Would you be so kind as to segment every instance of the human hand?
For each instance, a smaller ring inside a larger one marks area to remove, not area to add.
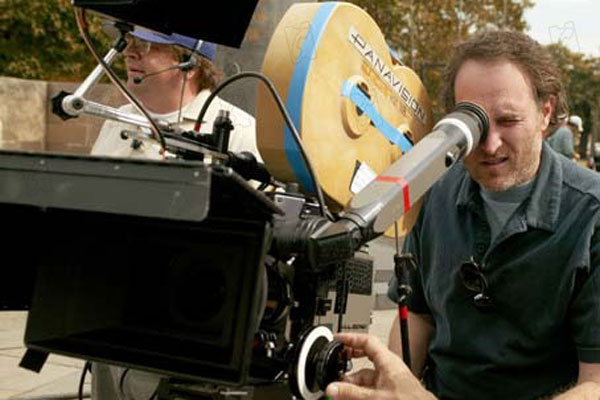
[[[400,358],[390,350],[375,337],[365,334],[342,333],[335,335],[336,339],[344,343],[352,358],[366,357],[373,362],[375,369],[366,368],[343,378],[343,382],[333,382],[326,387],[326,395],[335,400],[355,400],[378,399],[388,400],[405,399],[423,400],[436,398],[432,394],[424,389],[418,380]]]

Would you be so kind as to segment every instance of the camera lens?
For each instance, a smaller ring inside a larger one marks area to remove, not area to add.
[[[212,260],[199,254],[186,253],[176,258],[170,270],[171,288],[170,302],[171,306],[171,312],[181,323],[190,324],[208,322],[219,315],[227,299],[227,279],[222,268]]]

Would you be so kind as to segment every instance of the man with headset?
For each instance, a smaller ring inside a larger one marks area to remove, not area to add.
[[[128,44],[123,53],[127,71],[127,86],[137,97],[152,116],[177,125],[186,130],[191,130],[204,103],[223,75],[213,63],[216,52],[215,44],[176,34],[167,35],[138,28],[126,35]],[[91,151],[93,155],[145,158],[157,159],[162,158],[159,143],[151,140],[143,141],[122,138],[121,134],[122,130],[137,130],[134,126],[114,121],[106,121]],[[201,128],[201,133],[210,133],[219,110],[228,110],[234,127],[230,135],[229,150],[234,152],[249,151],[258,156],[255,133],[255,121],[253,117],[237,107],[216,96],[208,109]],[[134,112],[134,107],[128,103],[119,110],[126,112]]]
[[[186,130],[191,130],[204,103],[221,78],[221,73],[213,64],[217,45],[176,34],[166,35],[137,28],[127,35],[127,46],[123,53],[127,70],[127,85],[153,117],[168,121]],[[92,398],[97,399],[138,399],[147,400],[155,398],[160,379],[157,375],[127,368],[94,363],[92,367]],[[130,138],[122,138],[122,130],[134,131],[139,128],[120,122],[106,121],[91,151],[91,155],[159,159],[164,158],[159,143],[151,139],[141,141]],[[214,119],[220,110],[229,110],[233,128],[230,135],[229,150],[234,152],[249,151],[260,161],[260,156],[256,147],[255,122],[253,117],[237,107],[215,96],[208,109],[201,128],[202,133],[211,132]],[[134,112],[133,106],[128,104],[120,108],[122,112]]]

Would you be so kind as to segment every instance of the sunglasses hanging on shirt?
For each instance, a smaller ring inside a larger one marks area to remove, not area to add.
[[[474,305],[479,309],[488,309],[494,304],[492,299],[488,293],[488,283],[486,278],[481,269],[480,265],[472,257],[469,261],[463,262],[460,268],[460,276],[464,287],[473,294],[472,300]]]

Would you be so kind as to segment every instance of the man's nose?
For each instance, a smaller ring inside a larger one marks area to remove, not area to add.
[[[495,154],[497,150],[501,147],[503,142],[502,139],[501,132],[498,128],[495,123],[490,123],[488,134],[486,138],[483,142],[480,142],[478,147],[482,151],[487,154]]]

